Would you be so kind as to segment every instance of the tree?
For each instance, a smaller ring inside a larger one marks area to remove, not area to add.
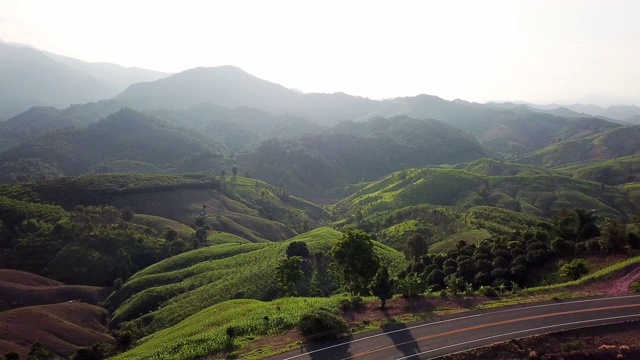
[[[129,222],[133,220],[134,216],[134,214],[131,208],[127,208],[123,209],[121,214],[122,218],[125,222]]]
[[[304,274],[302,267],[302,258],[299,256],[293,256],[282,259],[276,267],[276,278],[278,286],[285,296],[296,296],[296,284],[303,278]]]
[[[411,235],[407,240],[405,246],[404,252],[406,260],[418,261],[422,255],[426,254],[428,249],[428,245],[426,239],[421,235],[416,233]]]
[[[20,355],[18,353],[11,351],[4,354],[4,360],[18,360],[20,359]]]
[[[32,347],[28,355],[27,360],[51,360],[55,359],[55,355],[49,351],[44,348],[40,343],[41,342],[37,341],[32,345]]]
[[[233,166],[232,169],[233,178],[234,176],[235,178],[238,172],[238,170],[236,166]]]
[[[568,263],[561,266],[560,271],[561,276],[570,280],[577,280],[582,276],[588,274],[589,270],[589,266],[585,259],[575,259]]]
[[[381,308],[385,309],[386,300],[392,299],[393,295],[393,281],[389,277],[388,269],[387,266],[382,266],[376,273],[372,282],[370,286],[371,293],[378,298],[381,302]]]
[[[178,240],[178,235],[177,231],[173,229],[167,228],[164,235],[165,239],[168,243],[171,243],[177,240]]]
[[[397,280],[396,287],[398,292],[404,297],[411,297],[416,296],[421,293],[425,291],[425,284],[421,277],[416,273],[412,273],[402,278]]]
[[[343,333],[349,330],[347,322],[340,317],[323,308],[317,308],[309,311],[301,316],[298,325],[301,334],[308,339],[307,340],[317,341],[333,339],[338,337]]]
[[[369,285],[379,266],[379,262],[377,257],[374,252],[373,245],[368,234],[360,230],[355,230],[347,231],[337,242],[332,245],[331,254],[335,266],[343,280],[346,289],[353,294],[367,294]]]
[[[298,256],[304,259],[309,258],[310,254],[309,250],[306,243],[302,241],[293,241],[287,246],[286,253],[287,257]]]
[[[625,230],[625,226],[614,219],[609,218],[605,220],[602,226],[601,236],[602,248],[610,252],[621,252],[624,248],[627,243],[626,235]]]

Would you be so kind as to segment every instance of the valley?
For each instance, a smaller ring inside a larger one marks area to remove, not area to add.
[[[628,275],[618,292],[625,294],[640,290],[636,269],[640,263],[640,136],[637,107],[549,107],[511,103],[477,103],[425,95],[378,100],[343,94],[302,93],[256,77],[234,66],[201,67],[174,74],[91,66],[92,81],[75,73],[89,66],[0,43],[16,70],[26,56],[39,64],[66,61],[47,68],[74,82],[62,84],[19,112],[17,99],[0,99],[0,217],[0,354],[7,358],[140,359],[263,358],[333,339],[423,319],[525,302],[605,295],[604,285]],[[138,80],[129,84],[119,76],[80,97],[72,93],[105,79],[105,69]],[[23,100],[39,96],[25,87],[14,91]],[[6,100],[17,107],[1,107]]]

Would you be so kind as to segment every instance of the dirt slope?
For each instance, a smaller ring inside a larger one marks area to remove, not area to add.
[[[107,296],[107,290],[99,287],[75,285],[66,285],[60,282],[37,275],[25,272],[13,270],[0,269],[0,311],[4,311],[20,307],[36,305],[53,304],[73,300],[80,301],[91,304],[96,304]]]
[[[81,347],[90,346],[97,342],[113,342],[113,338],[107,334],[106,321],[109,313],[103,308],[80,302],[74,301],[64,303],[24,307],[5,311],[0,313],[0,355],[12,350],[20,353],[21,358],[26,358],[33,342],[37,340],[47,349],[61,357],[67,358],[73,355]]]

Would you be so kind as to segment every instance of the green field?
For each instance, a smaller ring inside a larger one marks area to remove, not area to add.
[[[235,298],[248,298],[262,300],[270,300],[277,297],[278,291],[275,279],[275,270],[278,260],[284,256],[288,242],[281,243],[236,245],[232,244],[218,245],[194,251],[170,258],[138,273],[125,283],[122,289],[110,297],[110,303],[118,306],[113,315],[113,323],[134,320],[150,333],[169,327],[211,305]],[[327,228],[319,228],[291,239],[306,242],[312,255],[320,252],[328,253],[332,243],[342,236],[340,232]],[[374,249],[384,262],[388,264],[392,273],[396,273],[405,267],[404,255],[376,241]],[[214,260],[212,254],[218,254],[219,258]]]

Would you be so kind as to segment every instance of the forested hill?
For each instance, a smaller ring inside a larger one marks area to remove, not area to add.
[[[130,109],[123,109],[84,129],[71,129],[58,131],[33,140],[13,148],[0,154],[0,162],[4,181],[10,181],[13,177],[24,181],[23,177],[31,175],[39,176],[80,175],[108,160],[126,160],[135,164],[139,164],[141,169],[152,165],[161,168],[168,164],[173,164],[195,153],[217,153],[226,151],[224,145],[202,135],[195,131],[177,127],[164,120]]]
[[[488,151],[472,138],[455,128],[434,120],[424,121],[401,117],[391,119],[375,118],[361,123],[345,122],[325,133],[305,135],[295,139],[271,139],[264,142],[254,151],[239,154],[237,158],[239,164],[250,171],[253,175],[275,184],[283,180],[292,192],[308,195],[322,193],[327,194],[327,190],[356,182],[373,180],[404,167],[412,167],[433,164],[450,164],[468,161],[487,156]]]

